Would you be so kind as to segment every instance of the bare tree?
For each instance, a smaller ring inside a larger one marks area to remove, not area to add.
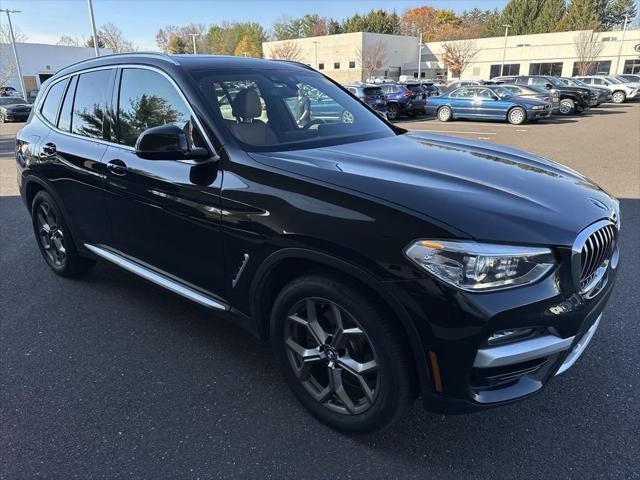
[[[444,51],[442,59],[445,65],[454,77],[460,78],[461,75],[478,53],[478,49],[474,40],[460,40],[458,41],[446,42],[441,45]]]
[[[302,61],[302,52],[300,46],[296,42],[290,41],[279,43],[273,46],[272,47],[269,53],[269,57],[274,59],[294,61]]]
[[[363,48],[358,48],[356,54],[360,58],[362,73],[362,79],[366,81],[370,77],[374,75],[376,71],[382,68],[386,60],[386,45],[381,41]]]
[[[10,32],[7,24],[0,24],[0,43],[11,44],[11,39]],[[19,30],[19,28],[14,25],[13,30],[15,41],[17,43],[21,43],[27,41],[27,36]]]
[[[599,33],[592,30],[586,30],[579,33],[574,39],[574,47],[578,61],[576,63],[578,75],[590,75],[596,73],[594,70],[596,66],[598,57],[604,48],[604,44],[601,39]]]
[[[56,45],[69,46],[74,46],[78,47],[82,45],[82,43],[79,39],[66,35],[62,35],[58,41],[57,40]]]
[[[100,28],[98,33],[99,41],[105,45],[105,47],[111,49],[115,53],[131,52],[136,50],[136,48],[132,42],[124,37],[122,31],[117,26],[112,23],[106,23]]]
[[[2,67],[0,70],[0,87],[6,87],[13,76],[13,75],[16,70],[16,66],[14,62],[2,61]]]

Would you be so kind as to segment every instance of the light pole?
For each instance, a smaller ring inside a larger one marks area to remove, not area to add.
[[[20,82],[22,93],[23,99],[27,102],[27,95],[23,77],[22,75],[20,63],[17,51],[14,34],[12,26],[11,18],[10,13],[22,13],[17,10],[1,9],[0,12],[5,12],[7,16],[9,29],[13,51],[16,63],[16,67]]]
[[[622,36],[620,44],[619,49],[615,72],[620,74],[619,70],[622,51],[626,30],[628,19],[628,15],[625,15],[625,20],[622,32]]]
[[[315,55],[315,69],[318,70],[318,62],[317,51],[317,47],[319,42],[317,41],[313,41],[314,45]]]
[[[92,0],[88,0],[88,5],[92,30],[92,34],[94,42],[95,57],[99,57],[100,56],[99,49],[98,37],[96,29],[95,21],[92,3]]]
[[[196,37],[200,36],[200,34],[198,33],[191,33],[190,35],[192,38],[193,52],[194,56],[197,52],[196,49]]]
[[[506,53],[508,30],[508,29],[512,26],[508,24],[504,24],[505,30],[504,44],[503,51],[502,62],[501,67],[501,71],[500,75],[503,76],[504,74],[504,68]]]
[[[418,59],[417,73],[418,81],[419,82],[420,82],[421,70],[421,54],[423,46],[422,39],[422,31],[419,38]]]

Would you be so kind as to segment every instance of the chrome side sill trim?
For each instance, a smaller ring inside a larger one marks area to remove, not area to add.
[[[97,246],[90,244],[84,244],[86,248],[98,256],[113,263],[118,266],[168,290],[184,297],[206,307],[221,310],[227,310],[227,307],[221,303],[193,289],[130,260],[118,254]]]
[[[602,314],[600,314],[598,318],[581,339],[576,344],[573,349],[565,359],[563,363],[555,374],[558,375],[564,372],[573,366],[573,365],[583,353],[593,337],[597,329],[602,318]]]
[[[570,348],[575,337],[561,338],[551,335],[545,335],[539,337],[495,347],[487,348],[478,350],[473,366],[477,368],[489,368],[510,365],[556,354]]]

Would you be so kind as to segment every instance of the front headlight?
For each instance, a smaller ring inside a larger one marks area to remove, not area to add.
[[[513,246],[465,241],[419,240],[405,248],[405,254],[412,262],[444,282],[460,289],[473,292],[504,289],[536,282],[554,268],[556,262],[552,251],[547,248]]]

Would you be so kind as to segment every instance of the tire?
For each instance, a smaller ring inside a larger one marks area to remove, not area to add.
[[[84,273],[94,265],[96,261],[80,257],[78,253],[65,220],[58,206],[49,193],[43,190],[36,194],[32,203],[32,223],[35,236],[41,253],[48,265],[56,274],[67,277]]]
[[[523,108],[519,107],[515,107],[508,111],[507,117],[510,124],[516,125],[520,125],[526,122],[527,118],[526,112]]]
[[[438,121],[447,122],[451,120],[453,115],[452,112],[451,108],[447,106],[442,106],[437,112]]]
[[[392,103],[387,106],[387,114],[388,120],[396,120],[399,118],[400,114],[399,107],[395,104]]]
[[[413,364],[408,347],[397,327],[392,324],[386,311],[378,306],[375,298],[349,282],[319,274],[302,277],[287,284],[278,295],[273,306],[271,318],[271,345],[287,383],[300,402],[318,419],[339,431],[361,433],[377,431],[388,427],[400,417],[416,395]],[[340,334],[336,311],[348,334]],[[302,361],[301,351],[308,359]]]
[[[622,91],[615,91],[612,95],[612,102],[617,104],[624,103],[626,100],[626,93]]]
[[[560,100],[559,112],[563,115],[570,115],[574,113],[575,113],[576,109],[575,108],[575,102],[571,99],[567,98]]]

